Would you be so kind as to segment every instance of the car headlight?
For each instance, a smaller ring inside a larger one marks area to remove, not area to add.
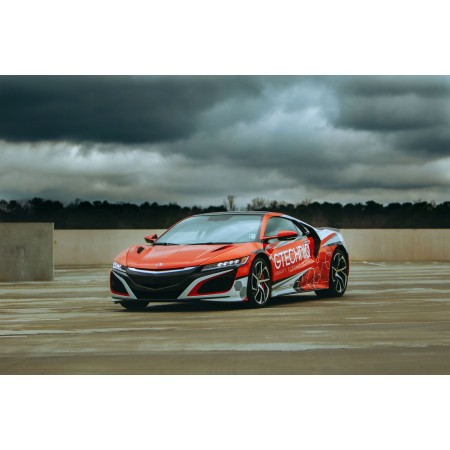
[[[243,265],[248,261],[249,257],[248,256],[246,257],[233,259],[217,263],[211,264],[204,266],[203,270],[208,270],[224,268],[241,266]]]
[[[120,264],[115,261],[114,261],[112,265],[112,267],[113,269],[125,272],[126,270],[126,266],[124,266]]]

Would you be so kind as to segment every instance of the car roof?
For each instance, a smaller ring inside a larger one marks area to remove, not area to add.
[[[222,212],[214,212],[198,214],[194,215],[196,216],[204,216],[209,215],[207,216],[218,215],[259,215],[263,216],[267,214],[276,215],[281,215],[281,213],[265,211],[226,211]]]
[[[203,216],[226,215],[254,215],[261,216],[268,215],[272,217],[281,217],[293,220],[302,224],[310,229],[315,229],[314,227],[307,223],[297,218],[279,212],[263,211],[225,211],[221,212],[214,212],[198,214],[189,217]]]

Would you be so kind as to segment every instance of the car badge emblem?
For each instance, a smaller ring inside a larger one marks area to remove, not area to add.
[[[156,267],[161,267],[165,264],[161,262],[160,262],[156,264]]]

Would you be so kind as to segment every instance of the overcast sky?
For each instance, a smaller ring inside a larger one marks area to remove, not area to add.
[[[218,205],[229,193],[236,196],[238,205],[244,205],[255,197],[296,203],[305,199],[346,203],[373,200],[384,203],[421,200],[450,201],[450,77],[371,77],[367,76],[323,77],[196,76],[148,77],[26,77],[0,77],[0,199],[28,199],[36,196],[68,202],[75,199],[142,202],[177,202],[181,205]]]

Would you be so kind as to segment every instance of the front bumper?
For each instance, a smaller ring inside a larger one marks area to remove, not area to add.
[[[204,272],[201,267],[188,267],[188,268],[160,271],[128,268],[124,271],[113,269],[110,275],[110,284],[113,302],[118,303],[125,300],[165,301],[179,301],[198,300],[240,302],[247,300],[247,276],[237,277],[237,268],[223,268]]]

